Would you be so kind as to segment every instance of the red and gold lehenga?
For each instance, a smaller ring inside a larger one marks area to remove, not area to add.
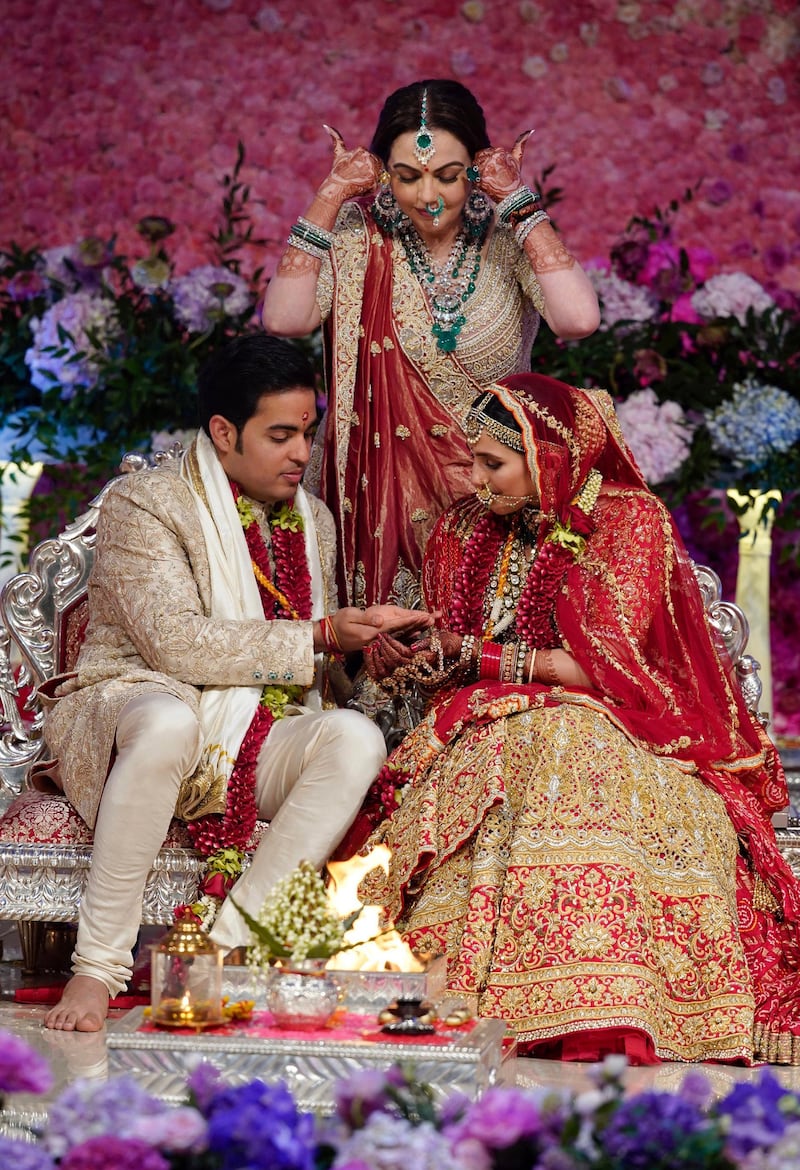
[[[385,906],[414,948],[447,954],[449,987],[469,998],[482,1015],[502,1018],[530,1053],[587,1061],[621,1050],[634,1062],[724,1060],[800,1063],[800,891],[777,848],[769,816],[787,802],[784,776],[773,745],[744,705],[725,658],[712,640],[689,561],[668,512],[640,479],[602,394],[568,389],[544,377],[505,378],[517,396],[516,416],[538,446],[533,472],[543,511],[530,530],[539,555],[556,522],[568,526],[575,493],[592,467],[604,475],[582,553],[568,558],[550,593],[551,646],[563,645],[592,680],[591,688],[479,681],[446,687],[389,760],[395,775],[407,779],[399,809],[373,833],[368,846],[384,841],[393,851],[389,876],[375,870],[362,885],[362,896]],[[488,516],[473,496],[452,506],[437,523],[426,551],[423,582],[426,606],[443,610],[442,626],[454,628],[463,568],[473,534],[499,548],[512,519]],[[473,611],[479,636],[493,598],[496,575]],[[536,396],[538,416],[517,405],[522,394]]]
[[[530,354],[543,304],[541,291],[527,259],[509,230],[496,226],[487,243],[475,290],[469,299],[457,353],[441,353],[431,332],[432,318],[419,281],[410,269],[401,245],[374,223],[367,200],[347,203],[337,224],[330,265],[324,263],[317,297],[325,320],[326,378],[328,401],[324,434],[307,481],[335,514],[338,538],[339,595],[342,603],[364,605],[395,600],[407,603],[417,591],[422,553],[435,520],[449,504],[469,490],[470,455],[460,427],[481,385],[530,367]]]

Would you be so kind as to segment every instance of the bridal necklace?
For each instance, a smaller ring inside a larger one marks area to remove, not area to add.
[[[427,246],[411,222],[407,220],[398,227],[398,235],[403,246],[410,269],[422,285],[434,321],[432,332],[439,350],[448,353],[455,350],[459,334],[466,320],[463,309],[466,302],[475,290],[481,259],[480,242],[471,238],[462,228],[457,235],[449,257],[442,264],[437,264]]]

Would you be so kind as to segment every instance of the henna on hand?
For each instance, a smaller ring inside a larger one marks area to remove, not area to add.
[[[347,149],[341,136],[333,127],[324,126],[333,141],[334,159],[330,173],[318,189],[316,197],[323,202],[338,208],[348,199],[374,190],[378,183],[379,176],[383,168],[381,162],[365,148],[359,147],[352,150]]]
[[[295,278],[304,277],[310,274],[316,276],[321,264],[320,259],[290,245],[281,257],[275,274],[281,277]]]
[[[500,147],[489,147],[479,152],[473,162],[481,175],[477,185],[495,202],[500,201],[523,185],[522,174],[522,162],[525,146],[532,131],[526,131],[518,137],[510,151]]]
[[[527,236],[523,246],[534,273],[540,275],[561,270],[569,270],[575,266],[576,260],[568,251],[566,247],[549,222],[544,221],[535,227]]]

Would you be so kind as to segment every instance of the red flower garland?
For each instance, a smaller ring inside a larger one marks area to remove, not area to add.
[[[518,636],[526,645],[540,649],[556,647],[560,644],[554,618],[556,599],[564,576],[574,557],[573,548],[556,540],[553,526],[544,535],[540,535],[538,552],[530,568],[518,602],[514,625]],[[502,544],[508,533],[507,524],[492,512],[479,519],[464,549],[461,565],[456,576],[450,606],[451,629],[456,633],[481,637],[485,631],[485,616],[483,610],[487,586]],[[589,516],[573,503],[569,507],[565,527],[579,536],[586,536],[594,528]]]
[[[312,611],[312,583],[307,559],[303,526],[299,516],[291,511],[291,505],[284,504],[270,514],[273,559],[275,567],[274,580],[267,546],[255,516],[248,523],[241,509],[244,533],[259,589],[263,611],[267,620],[275,620],[282,610],[289,615],[289,620],[310,620]],[[240,747],[227,787],[225,813],[208,815],[188,823],[188,830],[194,845],[203,856],[210,857],[220,849],[231,848],[243,851],[251,837],[257,821],[257,810],[254,797],[256,765],[260,751],[275,720],[274,714],[262,697]],[[219,896],[219,874],[213,872],[201,884],[201,892]],[[238,485],[231,481],[231,490],[238,506],[241,494]],[[233,884],[234,878],[226,878],[223,884],[223,893]]]

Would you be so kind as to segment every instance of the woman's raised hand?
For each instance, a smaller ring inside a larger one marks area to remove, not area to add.
[[[375,190],[383,167],[379,159],[363,147],[348,150],[340,134],[334,127],[323,125],[333,144],[333,162],[331,171],[318,190],[318,197],[327,202],[334,203],[339,206],[348,199]]]
[[[489,147],[479,152],[474,159],[474,166],[478,169],[480,177],[476,185],[497,203],[523,185],[522,172],[522,163],[526,144],[533,130],[528,130],[519,135],[510,151],[500,147]]]

